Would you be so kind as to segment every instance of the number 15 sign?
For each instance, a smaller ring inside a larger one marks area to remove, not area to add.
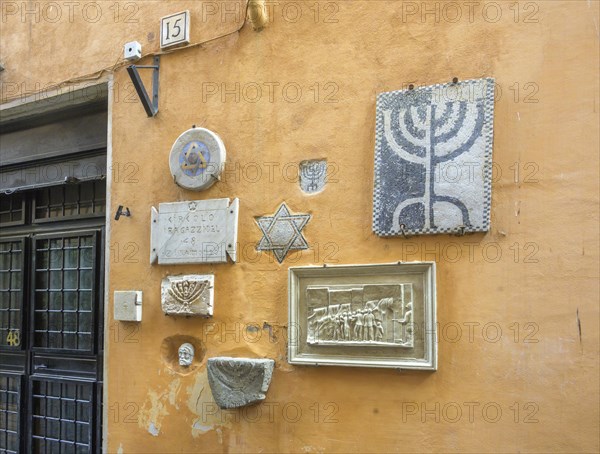
[[[188,10],[185,11],[166,16],[161,19],[161,31],[160,40],[161,38],[160,47],[162,48],[166,48],[178,45],[189,43],[190,29],[190,14]]]

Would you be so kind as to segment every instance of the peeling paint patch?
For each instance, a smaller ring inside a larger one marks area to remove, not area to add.
[[[320,447],[308,446],[304,446],[301,448],[302,452],[307,453],[322,453],[325,451],[324,448]]]
[[[178,411],[179,409],[177,395],[181,386],[181,380],[178,378],[172,382],[169,386],[169,390],[168,399],[170,404],[174,406]]]
[[[215,402],[209,389],[208,379],[206,371],[196,374],[194,384],[185,389],[188,395],[186,403],[187,407],[193,414],[197,416],[191,426],[191,433],[194,439],[210,431],[215,430],[220,444],[223,444],[222,427],[230,427],[232,418],[226,418]]]
[[[147,431],[156,437],[160,431],[162,420],[165,416],[170,415],[166,405],[176,400],[176,396],[180,386],[180,381],[178,379],[171,382],[168,389],[161,392],[153,391],[149,391],[146,399],[139,413],[138,425],[143,428],[149,430]]]
[[[252,333],[257,333],[259,330],[260,329],[259,326],[252,324],[251,324],[246,327],[246,331]]]
[[[160,431],[160,429],[155,426],[154,423],[151,422],[148,428],[148,432],[152,435],[154,436],[158,436]]]
[[[211,425],[202,425],[200,419],[196,419],[193,425],[193,429],[197,430],[203,433],[205,433],[211,430],[214,430],[214,427]]]
[[[188,409],[194,414],[200,417],[195,419],[192,425],[192,436],[195,438],[214,429],[213,424],[213,417],[207,414],[207,405],[217,405],[212,403],[212,399],[204,393],[204,390],[208,388],[208,381],[206,373],[200,373],[196,375],[194,384],[186,389],[188,395],[187,404]]]
[[[200,415],[202,414],[202,404],[201,399],[204,388],[208,386],[208,381],[206,373],[196,374],[196,378],[194,384],[190,387],[186,388],[188,395],[187,405],[189,409],[193,414]]]
[[[122,443],[120,443],[118,448],[117,450],[117,454],[123,454],[124,450],[123,452],[123,447]]]

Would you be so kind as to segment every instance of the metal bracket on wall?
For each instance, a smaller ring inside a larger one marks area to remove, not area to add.
[[[158,101],[159,79],[159,69],[160,57],[155,55],[154,60],[154,65],[131,65],[126,68],[146,112],[148,117],[154,117],[158,112]],[[152,86],[152,98],[151,100],[139,75],[138,69],[153,69]]]

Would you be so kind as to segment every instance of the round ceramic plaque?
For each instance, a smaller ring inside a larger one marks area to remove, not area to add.
[[[171,150],[169,160],[171,173],[177,185],[186,189],[198,191],[208,189],[220,177],[226,158],[226,151],[223,142],[217,134],[207,129],[201,128],[192,128],[181,134],[175,142]]]

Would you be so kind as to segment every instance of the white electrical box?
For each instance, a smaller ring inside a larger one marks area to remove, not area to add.
[[[131,61],[135,61],[141,58],[142,47],[140,43],[136,41],[131,41],[133,42],[126,43],[124,47],[124,59]]]
[[[114,319],[118,321],[141,322],[142,318],[142,291],[114,291]]]

